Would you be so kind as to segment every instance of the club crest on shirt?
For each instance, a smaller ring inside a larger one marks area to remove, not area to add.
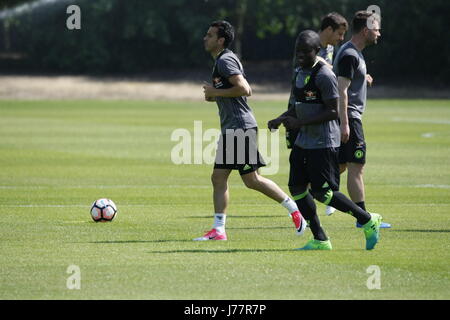
[[[213,78],[213,83],[215,88],[219,88],[223,86],[223,84],[220,77],[217,77]]]
[[[317,98],[317,92],[313,91],[308,91],[304,90],[305,98],[307,101],[316,100]]]

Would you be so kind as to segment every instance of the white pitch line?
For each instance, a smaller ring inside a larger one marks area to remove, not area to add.
[[[441,124],[450,125],[450,120],[445,120],[427,119],[411,119],[396,117],[395,117],[391,119],[394,122],[399,122],[418,123],[424,123],[437,124]]]
[[[168,188],[191,189],[212,189],[212,185],[104,185],[98,186],[88,185],[66,186],[12,186],[0,185],[0,189],[8,190],[33,189],[128,189],[153,189]],[[425,184],[415,185],[397,185],[389,184],[388,187],[415,188],[432,188],[449,189],[450,185]],[[245,185],[238,184],[234,185],[230,185],[230,189],[242,188],[246,188]]]
[[[0,208],[90,208],[90,205],[82,204],[59,205],[49,204],[28,204],[24,205],[18,204],[1,204]],[[450,206],[450,203],[385,203],[378,203],[374,202],[373,205],[405,206],[422,207],[431,207]],[[139,207],[143,208],[162,207],[168,206],[173,207],[195,207],[199,205],[195,204],[172,204],[168,203],[166,204],[150,204],[146,205],[142,204],[124,204],[119,205],[120,208],[127,207]],[[269,206],[268,204],[254,203],[249,203],[236,203],[233,205],[238,206],[265,207]],[[283,214],[279,215],[283,217]]]
[[[209,185],[101,185],[97,186],[93,185],[87,185],[65,186],[59,186],[61,185],[55,186],[10,186],[4,185],[0,187],[0,189],[12,189],[10,190],[17,189],[128,189],[126,188],[135,189],[148,189],[171,188],[192,189],[196,189],[200,188],[202,189],[213,188]],[[232,186],[235,187],[244,187],[242,186]]]
[[[417,188],[429,188],[446,189],[450,189],[450,185],[443,185],[427,184],[423,184],[419,185],[415,185],[414,187]]]
[[[23,205],[17,204],[11,204],[9,205],[0,205],[1,208],[76,208],[80,207],[84,208],[88,208],[92,205],[88,204],[75,204],[63,205],[43,204],[27,204]],[[150,205],[148,205],[121,205],[121,207],[146,207]]]
[[[51,204],[0,204],[0,208],[69,208],[71,207],[75,208],[79,207],[88,208],[92,205],[90,204],[69,204],[65,205]],[[174,204],[170,203],[160,204],[152,204],[120,204],[120,207],[147,207],[151,208],[152,207],[165,206],[178,207],[193,206],[197,206],[197,204]],[[249,205],[253,207],[264,207],[268,204],[254,203],[235,203],[235,205]]]
[[[421,136],[421,137],[426,138],[433,138],[435,135],[435,133],[430,132],[428,133],[423,133]]]

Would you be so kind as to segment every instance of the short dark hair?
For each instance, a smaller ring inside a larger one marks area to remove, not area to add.
[[[315,49],[317,52],[319,51],[321,46],[320,39],[319,35],[314,31],[310,30],[306,30],[301,32],[300,32],[296,40],[295,49],[296,53],[300,48],[301,47],[306,47],[311,49]]]
[[[335,12],[331,12],[326,15],[322,18],[320,30],[322,31],[331,26],[333,31],[334,31],[344,26],[347,31],[348,27],[348,23],[346,19],[341,15],[340,14]]]
[[[215,21],[211,23],[210,27],[215,27],[219,30],[217,32],[218,38],[224,38],[224,47],[226,48],[233,42],[234,38],[234,29],[232,25],[228,22],[223,20],[218,20],[220,21]]]
[[[380,18],[376,13],[364,10],[360,11],[356,12],[353,18],[352,23],[352,31],[354,34],[358,33],[366,27],[367,27],[367,20],[371,17],[372,17],[379,22],[380,22]]]

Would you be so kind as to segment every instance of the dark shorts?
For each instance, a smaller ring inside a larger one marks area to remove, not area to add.
[[[218,142],[218,146],[214,165],[214,169],[223,169],[238,170],[241,175],[247,174],[253,172],[266,165],[258,150],[257,143],[257,128],[252,128],[250,129],[238,129],[231,133],[222,134]]]
[[[339,149],[339,164],[350,163],[348,162],[354,163],[365,164],[366,160],[366,144],[361,119],[349,118],[350,137],[348,142],[341,145]]]
[[[294,145],[289,158],[290,165],[289,184],[288,182],[289,187],[306,186],[310,183],[311,185],[311,190],[319,192],[325,189],[330,189],[338,192],[340,180],[338,160],[338,148],[312,149],[304,149]]]

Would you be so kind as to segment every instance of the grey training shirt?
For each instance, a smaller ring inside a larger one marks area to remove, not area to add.
[[[337,77],[344,77],[350,79],[351,83],[347,91],[348,97],[348,118],[354,118],[361,119],[362,115],[365,110],[367,94],[367,84],[366,75],[367,73],[365,60],[361,52],[348,40],[339,50],[335,59],[333,68]]]
[[[333,60],[334,48],[332,45],[327,45],[327,47],[321,47],[321,48],[318,53],[317,56],[322,57],[325,61],[331,65],[333,64]],[[289,104],[293,105],[295,100],[293,95],[291,91],[291,94],[289,100]],[[298,67],[294,67],[293,73],[293,77],[295,76],[300,68],[297,66]]]
[[[225,134],[227,129],[247,129],[257,127],[257,123],[251,109],[247,103],[247,98],[244,96],[231,98],[225,97],[216,97],[216,102],[218,106],[221,125],[221,131]],[[213,74],[213,84],[216,89],[226,89],[232,87],[232,84],[227,80],[234,75],[242,75],[245,77],[244,71],[241,63],[235,54],[230,49],[225,49],[217,58],[214,65]]]
[[[305,149],[336,148],[340,146],[340,128],[337,120],[317,124],[302,126],[294,144]],[[315,86],[321,93],[322,100],[329,100],[339,98],[339,94],[338,90],[336,77],[332,70],[329,66],[325,65],[317,72],[315,79]],[[297,102],[296,107],[297,116],[299,119],[312,116],[321,112],[325,109],[325,105],[321,104],[313,104]],[[303,88],[305,85],[305,80],[311,76],[312,70],[299,68],[295,83],[296,88]]]

